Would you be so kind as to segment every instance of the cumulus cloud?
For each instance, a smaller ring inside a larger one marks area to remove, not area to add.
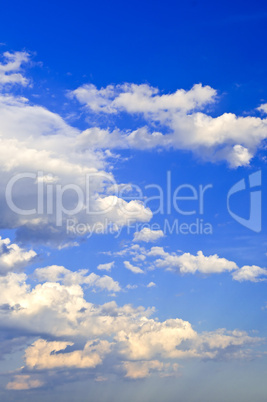
[[[179,255],[175,253],[168,253],[161,247],[152,247],[150,251],[145,251],[146,255],[151,257],[162,257],[157,259],[152,263],[157,267],[176,272],[177,271],[183,274],[193,273],[199,272],[203,274],[217,274],[225,272],[233,272],[232,275],[233,279],[240,282],[245,281],[257,282],[265,280],[267,275],[267,271],[266,268],[262,268],[254,265],[252,266],[244,266],[240,269],[235,262],[220,257],[216,254],[208,256],[204,256],[203,252],[199,251],[196,256],[189,253],[186,253]]]
[[[221,160],[226,160],[233,167],[248,165],[263,141],[267,136],[267,120],[251,116],[241,117],[231,113],[225,113],[217,117],[212,117],[202,111],[208,105],[212,105],[217,97],[217,91],[208,86],[196,85],[188,91],[180,89],[171,94],[160,94],[159,90],[146,84],[139,85],[128,83],[116,86],[110,85],[99,90],[93,85],[84,85],[70,93],[91,112],[113,114],[123,112],[131,114],[140,114],[146,121],[149,127],[140,127],[128,134],[120,134],[117,130],[111,133],[107,131],[96,134],[94,130],[87,131],[86,135],[89,141],[96,144],[96,135],[104,147],[126,147],[142,149],[148,149],[159,147],[190,150],[200,157],[215,162]],[[159,130],[154,132],[155,123],[159,125]],[[264,111],[264,104],[259,109]]]
[[[28,335],[38,337],[25,351],[25,367],[16,372],[16,376],[30,373],[30,377],[16,377],[6,385],[8,389],[29,389],[42,385],[30,381],[44,381],[45,371],[50,370],[45,382],[51,379],[56,370],[92,369],[97,367],[97,376],[103,373],[100,368],[105,358],[114,357],[106,361],[111,372],[116,369],[111,365],[114,360],[123,366],[125,375],[129,378],[145,378],[153,372],[165,375],[173,371],[172,365],[177,363],[182,359],[192,358],[221,359],[243,358],[249,355],[251,347],[260,343],[262,339],[249,336],[245,331],[229,331],[222,329],[210,332],[198,333],[189,322],[177,318],[160,321],[151,317],[155,310],[127,305],[119,306],[114,302],[96,305],[85,300],[81,286],[77,284],[68,285],[54,282],[46,282],[32,287],[28,282],[25,274],[10,273],[6,276],[0,278],[0,305],[10,306],[0,309],[1,323],[12,333],[16,332],[16,337]],[[41,378],[32,377],[39,373],[43,373]]]
[[[254,265],[252,266],[244,266],[238,270],[233,273],[233,279],[240,282],[246,281],[257,282],[266,280],[267,273],[267,269],[263,268]]]
[[[42,268],[37,268],[34,273],[35,277],[40,281],[43,282],[47,281],[52,282],[62,282],[65,286],[80,285],[86,285],[94,288],[116,292],[121,290],[120,286],[118,282],[113,280],[110,276],[105,275],[101,277],[93,273],[88,275],[88,270],[71,271],[62,266],[53,265],[48,267]]]
[[[228,259],[218,257],[217,253],[216,255],[204,256],[202,251],[199,251],[196,256],[189,253],[185,253],[181,255],[167,253],[160,250],[158,251],[163,258],[155,260],[155,266],[165,268],[169,270],[176,270],[183,274],[189,273],[193,274],[198,271],[204,274],[219,273],[232,271],[238,268],[235,262],[227,260]],[[156,251],[152,249],[152,254],[156,255]]]
[[[134,233],[134,237],[133,241],[136,242],[154,242],[161,238],[162,237],[164,237],[164,234],[162,230],[152,230],[149,228],[144,227],[141,231],[137,232]]]
[[[133,197],[128,202],[118,193],[133,190],[133,185],[117,184],[112,173],[114,155],[107,148],[126,148],[149,149],[160,147],[191,150],[209,160],[227,160],[232,166],[247,165],[266,136],[266,120],[252,117],[242,118],[228,113],[214,119],[205,113],[205,108],[214,103],[217,93],[209,86],[196,85],[188,91],[178,90],[172,94],[161,94],[159,90],[148,85],[125,84],[99,89],[93,86],[84,86],[71,93],[91,112],[113,115],[123,112],[141,116],[147,124],[130,131],[116,129],[112,131],[93,127],[83,131],[71,126],[58,114],[31,103],[27,99],[10,94],[5,90],[12,84],[28,85],[29,81],[23,76],[21,68],[29,59],[29,55],[23,52],[11,53],[6,52],[0,68],[0,122],[0,176],[1,228],[17,229],[17,239],[65,246],[78,244],[73,240],[82,233],[75,232],[76,224],[85,229],[82,234],[99,233],[109,227],[117,229],[134,221],[148,222],[152,217],[151,211]],[[13,380],[8,382],[7,389],[24,390],[42,387],[46,373],[48,381],[60,368],[60,373],[97,368],[97,378],[105,378],[101,373],[107,369],[112,373],[122,368],[126,377],[134,379],[144,378],[154,373],[168,373],[174,371],[180,359],[193,358],[213,359],[243,357],[249,354],[249,349],[262,340],[244,332],[219,330],[199,334],[188,321],[177,318],[161,321],[153,316],[155,309],[112,302],[101,304],[94,304],[89,297],[97,290],[119,292],[121,288],[119,283],[109,276],[101,276],[86,270],[72,271],[59,264],[37,269],[29,279],[25,273],[14,272],[31,263],[36,254],[33,250],[28,251],[7,239],[0,239],[0,326],[15,344],[25,344],[25,366],[15,372]],[[265,270],[258,267],[244,267],[239,270],[235,263],[214,255],[205,257],[201,251],[196,255],[169,253],[159,246],[148,250],[138,244],[123,248],[117,255],[123,258],[125,268],[136,274],[144,274],[149,264],[183,273],[217,273],[234,271],[233,279],[252,278],[256,281],[265,275]],[[135,241],[153,242],[164,235],[161,231],[143,230],[135,233]],[[99,270],[111,271],[113,262],[98,265]],[[67,219],[71,215],[74,231],[66,231]],[[155,286],[155,282],[149,282],[147,288]]]
[[[124,261],[124,264],[125,268],[126,268],[132,272],[136,274],[142,274],[145,272],[142,269],[136,266],[134,266],[128,261]]]
[[[215,90],[208,86],[203,86],[200,84],[194,85],[192,89],[188,91],[181,89],[172,94],[160,95],[159,90],[146,84],[137,85],[135,84],[126,83],[121,85],[110,85],[99,90],[92,84],[82,86],[70,93],[88,108],[95,112],[116,113],[119,111],[126,111],[129,113],[134,113],[155,114],[169,110],[175,111],[180,110],[190,111],[196,108],[200,108],[210,102],[214,101],[216,94]]]
[[[21,66],[29,61],[29,54],[26,52],[13,52],[15,53],[7,52],[3,53],[4,62],[0,64],[0,87],[7,84],[19,84],[23,86],[27,86],[29,82],[19,71],[21,70]]]
[[[83,350],[77,350],[70,352],[64,352],[67,347],[74,344],[70,342],[62,342],[56,341],[48,342],[42,339],[39,339],[26,349],[25,354],[25,364],[31,369],[43,370],[44,369],[52,369],[65,367],[82,368],[93,368],[102,363],[103,356],[111,351],[109,342],[96,339],[87,342]]]
[[[240,268],[238,266],[235,262],[219,256],[217,254],[205,256],[201,250],[195,255],[190,253],[174,252],[166,252],[163,247],[155,246],[148,249],[137,244],[125,245],[120,251],[112,253],[113,256],[122,257],[129,256],[133,261],[137,261],[141,266],[141,268],[135,266],[129,261],[124,261],[125,267],[137,273],[145,268],[152,270],[156,268],[162,268],[168,271],[175,272],[182,274],[193,274],[200,273],[206,275],[215,274],[232,273],[232,279],[240,282],[245,281],[257,282],[264,281],[267,275],[267,269],[256,266],[244,266]]]
[[[47,281],[43,283],[38,283],[35,287],[31,287],[27,282],[27,276],[22,273],[18,274],[10,273],[4,277],[0,277],[0,318],[10,328],[16,329],[18,337],[21,332],[35,334],[49,334],[56,337],[65,336],[81,337],[85,338],[89,337],[109,336],[119,328],[123,328],[130,325],[131,320],[136,321],[138,316],[149,316],[153,310],[140,307],[136,309],[128,305],[119,308],[115,302],[111,302],[97,306],[85,300],[82,286],[74,282],[68,285],[57,282],[53,282]]]
[[[16,244],[11,242],[9,238],[2,239],[0,235],[0,275],[4,275],[11,271],[16,271],[25,267],[33,261],[37,254],[33,249],[28,251],[20,247]]]
[[[201,250],[195,255],[187,253],[166,252],[163,247],[154,246],[150,249],[147,249],[138,245],[132,245],[127,247],[126,247],[121,251],[115,254],[122,257],[128,254],[134,261],[140,261],[145,266],[147,265],[151,267],[163,268],[170,271],[186,274],[199,272],[204,274],[208,274],[230,272],[238,269],[237,264],[224,258],[220,257],[216,254],[208,256],[205,256]]]
[[[115,339],[120,342],[121,348],[121,353],[130,360],[151,360],[157,356],[163,359],[175,359],[196,358],[215,359],[224,357],[229,358],[233,352],[238,353],[244,345],[252,345],[258,343],[261,339],[250,337],[246,332],[238,331],[228,331],[221,329],[217,331],[199,334],[194,330],[189,322],[179,319],[170,319],[163,322],[158,322],[151,320],[144,320],[140,329],[133,331],[120,331]]]
[[[265,104],[261,104],[257,109],[259,111],[265,114],[267,114],[267,103],[263,103]]]
[[[116,182],[112,173],[112,154],[99,150],[94,150],[88,143],[81,141],[83,135],[81,131],[67,124],[61,116],[48,110],[43,107],[30,104],[27,99],[0,93],[0,116],[1,124],[0,147],[0,167],[1,171],[0,188],[0,198],[2,209],[0,223],[3,228],[18,228],[17,237],[22,240],[62,245],[69,243],[72,238],[99,230],[103,231],[112,225],[116,228],[127,225],[129,220],[147,222],[152,218],[152,212],[138,200],[133,199],[128,202],[116,195],[112,195],[106,190]],[[80,222],[83,226],[83,231],[77,231],[75,228]],[[67,221],[72,217],[74,225],[67,227]],[[56,203],[51,202],[51,198],[56,199]]]

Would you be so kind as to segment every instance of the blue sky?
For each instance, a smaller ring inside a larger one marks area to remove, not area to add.
[[[42,3],[13,1],[2,5],[0,32],[0,206],[0,303],[1,327],[0,398],[4,401],[88,400],[93,401],[173,401],[179,395],[182,401],[265,401],[266,343],[267,332],[266,265],[266,147],[267,129],[266,30],[267,8],[264,1],[222,2],[200,1],[71,2],[49,1]]]

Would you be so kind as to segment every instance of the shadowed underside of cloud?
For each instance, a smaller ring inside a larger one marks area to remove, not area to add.
[[[15,373],[14,379],[7,384],[8,389],[19,390],[39,387],[48,382],[51,375],[59,369],[65,371],[74,370],[92,370],[97,367],[98,377],[103,369],[103,375],[115,373],[133,379],[144,378],[154,373],[161,375],[175,375],[180,361],[188,358],[209,359],[228,359],[249,357],[251,346],[257,346],[263,339],[249,336],[245,331],[229,331],[222,329],[210,332],[197,333],[189,322],[177,318],[160,321],[151,317],[154,310],[130,305],[118,306],[114,301],[101,305],[95,305],[85,300],[82,287],[91,281],[85,273],[71,272],[62,267],[54,266],[35,270],[35,277],[47,282],[39,283],[34,287],[30,285],[25,274],[10,273],[5,277],[0,278],[0,303],[7,302],[10,308],[0,309],[1,321],[10,333],[10,337],[16,332],[16,339],[20,338],[23,346],[26,333],[30,339],[34,336],[36,340],[25,349],[25,366]]]

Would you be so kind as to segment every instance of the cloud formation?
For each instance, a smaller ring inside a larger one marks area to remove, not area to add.
[[[225,160],[233,167],[248,165],[260,146],[263,140],[267,138],[267,120],[252,116],[237,116],[232,113],[226,113],[214,118],[202,110],[213,104],[218,96],[217,91],[209,86],[195,85],[188,91],[180,89],[171,94],[160,94],[159,90],[146,84],[137,85],[129,83],[120,85],[110,85],[105,88],[98,89],[92,84],[82,86],[71,92],[71,96],[74,97],[92,113],[118,114],[124,112],[133,115],[137,114],[143,117],[148,124],[127,134],[105,131],[97,132],[93,129],[88,129],[84,134],[93,147],[97,145],[97,139],[100,147],[123,148],[151,149],[157,147],[180,149],[192,151],[199,157],[213,162]],[[258,110],[264,110],[264,104]],[[158,129],[154,130],[155,124]]]
[[[154,242],[163,237],[164,237],[164,234],[162,230],[152,230],[149,228],[146,227],[141,230],[142,231],[136,232],[134,233],[134,237],[133,241],[136,242],[146,242],[146,243],[150,242]]]
[[[128,202],[116,195],[110,195],[109,188],[116,182],[112,173],[112,161],[117,157],[110,152],[93,149],[84,138],[82,131],[69,125],[61,116],[48,110],[44,107],[31,104],[26,98],[13,95],[11,92],[0,92],[0,118],[1,122],[0,143],[0,167],[1,171],[0,190],[0,198],[2,209],[0,224],[4,229],[17,228],[17,236],[20,241],[34,241],[62,246],[69,243],[73,239],[113,225],[114,229],[127,225],[129,220],[147,222],[151,219],[152,213],[142,202],[133,198]],[[29,55],[25,53],[5,54],[9,62],[0,66],[0,80],[8,82],[15,81],[15,77],[6,73],[20,68],[21,64],[29,61]],[[66,221],[70,218],[74,218],[75,225],[82,224],[84,230],[68,229]],[[20,74],[16,78],[18,84],[24,85],[26,82]]]
[[[102,270],[111,271],[111,270],[114,266],[115,265],[115,261],[113,261],[109,263],[99,264],[97,267],[98,270]]]
[[[9,272],[13,272],[21,269],[32,263],[37,254],[33,249],[28,251],[20,247],[15,243],[11,243],[9,238],[2,239],[0,235],[0,275],[4,275]]]
[[[145,272],[140,268],[138,267],[133,265],[128,261],[124,261],[124,264],[125,268],[126,268],[132,272],[136,274],[142,274]]]
[[[4,63],[0,63],[0,87],[8,84],[12,85],[17,84],[24,86],[27,86],[30,82],[20,73],[22,65],[29,62],[30,56],[27,52],[13,52],[15,53],[7,52],[3,52]]]
[[[37,268],[34,273],[35,277],[41,282],[49,281],[50,282],[60,282],[67,286],[78,285],[86,285],[90,287],[102,290],[106,290],[110,291],[117,292],[121,290],[120,286],[118,282],[113,280],[110,276],[105,275],[100,277],[94,273],[88,274],[88,270],[71,271],[62,266],[53,265],[48,267],[42,268]]]
[[[244,266],[240,269],[234,272],[233,275],[233,279],[240,282],[247,281],[256,282],[265,281],[267,276],[267,269],[253,265],[251,266]]]
[[[23,75],[22,67],[31,60],[27,52],[5,53],[0,68],[0,176],[1,228],[16,230],[18,240],[59,246],[77,245],[76,237],[94,232],[99,233],[110,227],[116,230],[134,221],[149,222],[153,213],[134,197],[126,201],[120,191],[130,194],[134,187],[130,184],[116,184],[112,169],[117,157],[110,149],[153,149],[159,147],[189,150],[205,159],[213,161],[226,160],[233,167],[248,164],[266,136],[267,120],[256,117],[239,117],[230,113],[212,118],[207,111],[217,99],[217,91],[199,83],[189,90],[180,89],[171,94],[164,94],[149,85],[122,84],[99,89],[92,85],[85,85],[72,92],[71,96],[76,98],[89,113],[114,116],[124,113],[140,118],[141,124],[136,129],[91,127],[83,131],[68,124],[62,116],[12,93],[12,85],[28,86],[30,81]],[[132,379],[146,378],[151,375],[174,375],[182,359],[230,359],[250,356],[251,349],[261,343],[263,339],[238,330],[217,329],[207,332],[198,332],[191,323],[179,318],[160,320],[154,316],[156,309],[111,301],[104,304],[92,302],[94,292],[103,291],[114,294],[122,291],[121,285],[110,276],[97,274],[86,269],[72,271],[61,265],[52,265],[36,269],[31,276],[19,271],[33,262],[37,253],[7,239],[0,239],[0,326],[7,338],[3,342],[1,354],[17,353],[17,347],[24,350],[24,366],[17,369],[5,387],[10,390],[27,390],[42,387],[60,372],[61,378],[73,378],[75,371],[86,371],[97,379],[105,378],[106,374],[119,374]],[[258,282],[266,277],[266,269],[255,266],[238,267],[236,263],[214,254],[205,256],[201,250],[196,254],[166,251],[161,247],[146,248],[134,243],[115,254],[123,259],[123,266],[135,274],[148,273],[150,268],[161,268],[182,274],[218,274],[231,271],[234,280]],[[134,242],[153,242],[163,237],[163,231],[146,229],[134,233]],[[110,272],[116,264],[112,262],[97,265],[97,269]],[[71,215],[74,231],[66,231],[67,219]],[[141,286],[147,290],[157,285],[149,280]],[[138,285],[127,285],[126,289],[134,289]],[[261,105],[259,111],[264,112],[265,106]]]
[[[194,274],[198,273],[206,275],[227,273],[232,273],[232,279],[240,282],[245,281],[258,282],[266,280],[267,273],[267,269],[252,265],[239,268],[235,262],[219,256],[217,254],[205,256],[201,250],[195,255],[190,253],[174,252],[166,252],[163,247],[154,246],[149,249],[142,247],[138,244],[134,244],[129,246],[125,246],[121,251],[113,253],[114,256],[121,257],[129,256],[134,261],[138,261],[142,268],[133,266],[130,261],[124,261],[125,267],[134,271],[135,270],[144,272],[145,267],[149,270],[157,268],[162,268],[169,271],[181,274]]]
[[[163,321],[150,317],[155,310],[127,305],[119,306],[113,301],[99,306],[85,300],[79,277],[73,284],[62,283],[58,276],[59,270],[54,269],[56,277],[52,277],[52,268],[46,272],[38,270],[34,276],[53,281],[31,287],[25,274],[12,273],[0,278],[0,320],[11,333],[16,330],[16,337],[24,340],[25,334],[36,339],[25,350],[25,366],[16,373],[13,380],[8,382],[7,389],[29,389],[44,385],[58,369],[79,369],[86,370],[98,367],[97,376],[105,366],[111,372],[116,371],[112,364],[115,357],[119,362],[125,376],[133,379],[144,378],[157,371],[160,375],[169,375],[175,371],[180,360],[191,358],[220,359],[242,358],[248,356],[250,348],[260,343],[262,339],[253,337],[242,331],[228,331],[224,329],[201,333],[196,332],[189,322],[176,318]]]
[[[102,363],[102,357],[106,354],[110,352],[110,344],[106,341],[92,340],[86,343],[83,350],[76,350],[72,352],[62,353],[68,346],[72,346],[74,343],[56,341],[48,342],[42,339],[39,339],[26,349],[25,354],[25,362],[28,368],[40,370],[66,367],[79,368],[93,368]]]

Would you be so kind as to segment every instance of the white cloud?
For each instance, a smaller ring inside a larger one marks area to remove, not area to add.
[[[217,255],[204,256],[201,250],[195,256],[189,253],[185,253],[181,255],[171,254],[164,255],[164,259],[159,259],[154,262],[157,267],[164,267],[171,270],[177,270],[182,273],[194,273],[198,271],[204,274],[218,273],[227,272],[237,269],[237,266],[235,262],[229,261],[227,259],[218,257]]]
[[[154,282],[150,282],[147,286],[148,288],[155,287],[156,287],[156,284]]]
[[[25,364],[31,369],[43,370],[44,369],[51,369],[67,367],[78,368],[93,368],[102,363],[103,356],[110,352],[110,343],[104,340],[91,340],[86,343],[83,350],[77,350],[70,352],[65,352],[66,346],[72,346],[73,342],[63,342],[55,341],[49,342],[43,339],[39,339],[25,350]]]
[[[136,274],[142,274],[145,272],[142,269],[136,266],[134,266],[128,261],[124,261],[124,264],[125,268],[126,268],[132,272]]]
[[[85,369],[97,367],[97,376],[104,375],[106,368],[103,373],[100,366],[104,359],[110,355],[109,364],[113,361],[120,362],[129,378],[139,378],[148,376],[153,371],[166,376],[171,369],[168,365],[170,360],[175,364],[182,359],[195,358],[215,359],[228,358],[242,358],[248,356],[251,346],[258,344],[262,339],[249,336],[246,332],[220,330],[209,332],[199,333],[194,330],[189,322],[177,318],[161,321],[150,317],[154,310],[126,305],[120,307],[114,302],[98,305],[93,304],[85,300],[82,289],[79,284],[65,285],[58,283],[46,282],[32,287],[28,284],[26,275],[10,273],[6,276],[0,278],[0,323],[18,336],[27,334],[40,338],[25,348],[25,367],[17,371],[15,375],[24,374],[25,370],[30,370],[31,376],[49,370],[48,381],[58,368],[78,369]],[[10,389],[29,389],[40,383],[29,383],[25,379],[16,377],[6,386]],[[109,366],[109,370],[117,370],[113,366]]]
[[[119,257],[130,256],[133,261],[137,261],[149,270],[153,270],[155,268],[163,268],[168,271],[177,272],[183,274],[192,274],[201,273],[206,275],[215,274],[219,274],[227,272],[232,274],[232,278],[240,282],[245,281],[257,282],[265,280],[267,275],[267,269],[256,266],[244,266],[240,269],[235,262],[219,256],[217,254],[205,256],[202,251],[198,251],[196,255],[189,253],[166,252],[163,247],[155,246],[148,249],[137,244],[129,246],[125,246],[121,251],[111,254]],[[124,261],[125,267],[136,272],[140,270],[143,272],[142,268],[134,266],[128,261]]]
[[[18,229],[18,238],[26,240],[39,240],[43,243],[57,241],[61,247],[72,244],[74,235],[66,238],[65,215],[61,226],[57,224],[56,212],[27,215],[13,213],[5,203],[4,189],[12,176],[17,173],[43,171],[43,176],[24,180],[14,186],[13,199],[17,206],[28,209],[33,208],[32,201],[36,198],[38,186],[42,186],[46,197],[48,184],[55,196],[56,185],[63,186],[72,184],[86,193],[85,177],[90,174],[92,179],[88,196],[92,213],[88,215],[83,201],[80,210],[73,219],[77,223],[82,222],[89,234],[96,227],[104,228],[107,223],[117,228],[135,220],[148,222],[153,214],[139,201],[134,199],[128,202],[112,193],[122,190],[124,184],[114,184],[110,151],[104,152],[101,148],[111,147],[148,149],[160,146],[191,150],[210,160],[228,160],[232,166],[248,164],[260,143],[266,136],[266,120],[252,117],[241,118],[228,113],[213,119],[202,111],[204,107],[214,102],[217,92],[208,86],[196,85],[190,91],[179,90],[172,94],[162,95],[158,90],[147,85],[126,84],[121,86],[110,86],[99,91],[93,85],[74,91],[74,95],[92,111],[113,114],[123,111],[132,114],[140,113],[149,125],[132,131],[106,130],[94,127],[82,132],[66,123],[62,117],[40,106],[30,104],[27,99],[6,94],[0,94],[0,166],[2,174],[0,179],[1,227]],[[25,355],[25,367],[18,370],[13,380],[6,385],[8,389],[19,390],[37,388],[44,384],[43,380],[34,374],[48,371],[51,377],[57,369],[99,369],[98,378],[103,378],[100,366],[106,356],[112,355],[108,364],[115,362],[125,369],[127,378],[145,378],[153,372],[165,372],[169,370],[169,361],[192,357],[216,359],[222,356],[241,357],[246,354],[251,346],[262,341],[243,332],[220,330],[204,333],[197,333],[189,322],[176,318],[163,321],[151,317],[154,308],[135,307],[129,304],[118,306],[114,301],[97,305],[85,299],[84,288],[117,292],[121,290],[119,283],[109,276],[100,276],[86,270],[72,271],[57,265],[36,269],[33,276],[40,281],[34,286],[24,273],[9,272],[23,267],[30,263],[37,254],[11,243],[9,239],[1,239],[0,270],[6,275],[0,277],[0,323],[11,337],[22,338],[27,344]],[[165,252],[163,248],[154,247],[149,251],[136,244],[122,249],[120,256],[128,255],[142,267],[136,266],[129,261],[124,261],[124,267],[135,273],[144,273],[143,266],[152,257],[156,257],[155,266],[184,273],[216,273],[235,270],[233,277],[237,280],[258,280],[267,273],[264,269],[257,267],[244,267],[239,270],[235,263],[214,255],[205,257],[201,251],[195,256],[189,253],[180,254]],[[21,66],[28,61],[28,55],[22,52],[13,54],[5,53],[6,63],[0,65],[0,85],[16,83],[26,86],[29,82],[21,73]],[[143,231],[134,234],[137,241],[151,241],[163,236],[161,231]],[[67,193],[65,198],[65,209],[74,208],[76,200],[75,195]],[[99,264],[98,269],[111,270],[115,261],[107,264]],[[147,287],[155,286],[154,282],[150,282]],[[151,132],[156,125],[158,131]]]
[[[15,53],[8,52],[3,53],[5,63],[0,63],[0,85],[13,84],[19,84],[23,86],[27,86],[29,82],[20,72],[22,64],[29,62],[29,54],[25,52],[13,52]]]
[[[53,265],[48,267],[42,268],[37,268],[34,273],[34,274],[39,281],[43,282],[47,281],[52,282],[62,282],[65,286],[78,285],[86,285],[103,290],[117,292],[121,290],[120,286],[118,282],[113,280],[110,276],[105,275],[101,277],[93,273],[88,275],[88,270],[71,271],[62,266]]]
[[[163,248],[164,247],[153,246],[155,247],[152,247],[150,251],[147,252],[147,255],[150,256],[159,256],[166,257],[170,254],[169,253],[165,252]]]
[[[144,227],[141,231],[137,232],[134,233],[134,237],[133,241],[136,242],[154,242],[163,237],[164,237],[164,234],[162,230],[152,230],[149,228]]]
[[[96,151],[86,143],[80,141],[82,135],[79,130],[70,126],[58,115],[42,107],[28,104],[27,99],[0,94],[0,113],[1,127],[0,150],[0,168],[2,172],[0,182],[0,199],[2,203],[1,226],[7,228],[21,228],[18,233],[20,239],[28,239],[50,243],[57,242],[59,246],[69,243],[71,238],[93,232],[100,226],[104,229],[112,224],[116,227],[128,225],[129,221],[140,220],[147,223],[152,217],[151,211],[144,207],[143,203],[134,199],[128,202],[116,196],[112,196],[105,190],[115,183],[111,170],[110,154],[100,150]],[[65,192],[64,196],[63,209],[60,205],[61,199],[57,202],[58,209],[54,208],[52,213],[34,211],[30,214],[18,213],[11,209],[7,204],[4,191],[13,176],[24,172],[31,173],[33,177],[19,179],[10,190],[10,198],[16,207],[25,210],[38,208],[33,202],[37,197],[37,191],[44,193],[44,212],[47,206],[46,198],[48,185],[52,188],[52,195],[55,199],[57,185],[64,191],[70,184],[74,190]],[[74,218],[75,223],[82,223],[84,227],[84,233],[78,233],[72,230],[67,233],[66,228],[68,218]],[[66,210],[74,210],[77,206],[77,193],[78,189],[80,200],[75,216],[67,214]],[[84,200],[89,188],[89,197],[86,205]],[[42,177],[36,177],[38,171],[44,172]]]
[[[244,345],[252,345],[260,342],[260,339],[251,337],[245,332],[239,331],[228,331],[221,329],[216,331],[199,334],[193,329],[190,323],[179,319],[170,319],[163,322],[157,322],[153,320],[144,320],[139,329],[134,331],[120,331],[115,339],[120,342],[121,348],[121,353],[130,360],[151,360],[157,357],[163,359],[175,359],[196,358],[217,359],[223,356],[228,358],[231,357],[231,353],[236,353],[236,358]]]
[[[244,266],[233,273],[233,279],[238,281],[241,282],[246,281],[257,282],[266,280],[267,274],[267,269],[263,268],[254,265],[252,266]]]
[[[103,264],[99,264],[97,267],[98,270],[102,270],[111,271],[111,270],[114,266],[115,265],[115,261],[112,262]]]
[[[202,111],[205,106],[213,103],[216,97],[216,91],[208,86],[196,85],[188,91],[178,90],[172,94],[160,94],[158,89],[147,85],[125,84],[98,89],[93,85],[84,85],[71,93],[76,98],[92,112],[114,114],[122,111],[132,114],[139,113],[144,117],[150,127],[141,127],[127,135],[116,131],[112,133],[104,132],[98,133],[98,139],[103,147],[118,148],[127,148],[150,149],[156,147],[160,147],[191,150],[199,157],[215,162],[219,160],[226,160],[233,167],[248,165],[260,146],[262,141],[267,138],[267,120],[251,116],[241,117],[231,113],[226,113],[214,118]],[[91,129],[86,133],[89,142],[97,144],[95,131]],[[155,123],[160,125],[160,130],[154,131]],[[264,111],[264,104],[259,108]],[[168,130],[168,134],[162,134]]]
[[[31,250],[28,251],[20,247],[16,244],[11,242],[9,238],[2,239],[0,235],[0,275],[4,275],[11,271],[16,271],[25,267],[31,263],[36,255],[37,255],[35,251]]]
[[[198,251],[197,255],[193,255],[189,253],[180,254],[174,253],[169,253],[165,251],[162,247],[152,247],[150,251],[146,251],[146,255],[150,257],[158,257],[156,256],[162,257],[157,259],[152,263],[157,267],[162,268],[172,271],[177,271],[183,274],[191,273],[192,274],[199,272],[205,274],[220,273],[232,271],[238,269],[236,263],[220,257],[216,254],[208,256],[205,256],[202,251]]]
[[[200,108],[208,103],[213,102],[216,95],[216,91],[208,86],[203,87],[201,84],[195,85],[191,90],[187,91],[181,89],[172,94],[160,95],[158,89],[145,84],[140,85],[125,83],[126,84],[116,86],[110,85],[99,90],[92,84],[82,86],[72,92],[71,95],[77,98],[83,104],[94,112],[115,113],[121,110],[133,113],[156,114],[168,110],[177,111],[181,110],[190,111],[196,108]]]
[[[259,111],[265,114],[267,114],[267,103],[263,104],[262,104],[256,109]]]

